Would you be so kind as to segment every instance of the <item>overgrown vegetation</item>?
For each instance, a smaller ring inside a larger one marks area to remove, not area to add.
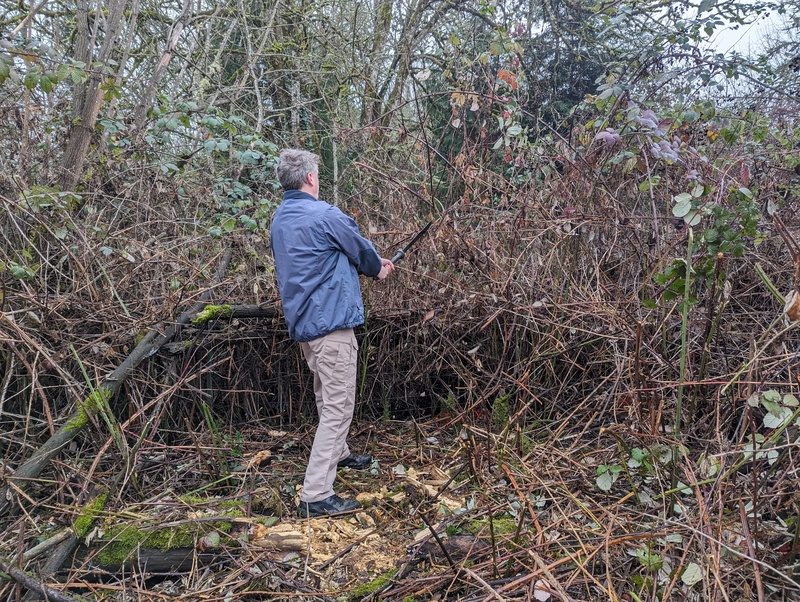
[[[353,440],[380,460],[376,475],[342,477],[376,496],[365,514],[385,539],[363,539],[396,564],[348,565],[348,555],[276,557],[237,542],[213,568],[226,576],[215,582],[191,563],[173,587],[234,600],[289,591],[313,599],[442,599],[733,600],[797,598],[800,537],[798,380],[800,256],[798,239],[797,6],[791,2],[454,3],[450,2],[193,3],[19,4],[0,2],[0,199],[0,450],[10,505],[0,522],[3,553],[50,583],[48,568],[22,553],[72,523],[84,547],[103,530],[109,541],[128,539],[123,555],[148,543],[135,524],[198,520],[191,507],[201,495],[221,509],[232,500],[245,516],[291,517],[314,416],[312,382],[280,319],[235,317],[237,305],[278,306],[268,241],[269,220],[280,199],[272,171],[280,147],[305,146],[323,158],[323,197],[351,213],[387,257],[429,219],[434,225],[386,283],[363,282],[369,319],[360,331],[359,406]],[[211,305],[113,388],[100,387],[154,328],[159,332],[200,299]],[[786,15],[762,52],[747,56],[720,53],[710,40],[727,25],[746,27],[768,15]],[[8,478],[72,417],[79,435],[22,491]],[[108,594],[145,583],[126,572],[113,577]],[[98,567],[75,562],[66,582],[75,587]],[[182,544],[194,547],[207,531],[191,528]],[[412,536],[433,526],[443,541]],[[7,581],[0,595],[15,600],[16,584]]]

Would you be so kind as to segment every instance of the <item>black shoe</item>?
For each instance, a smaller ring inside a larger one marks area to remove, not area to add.
[[[314,502],[300,502],[299,511],[299,516],[303,518],[338,515],[341,514],[351,513],[361,508],[361,504],[355,500],[342,499],[335,494],[322,500]]]
[[[373,462],[373,457],[369,455],[358,455],[350,454],[349,456],[341,460],[336,465],[341,468],[349,468],[358,470],[362,470],[370,467]]]

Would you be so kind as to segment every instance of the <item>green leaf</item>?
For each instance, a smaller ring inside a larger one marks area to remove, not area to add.
[[[596,483],[599,489],[606,492],[610,490],[614,483],[615,479],[613,474],[606,471],[597,476]]]
[[[721,129],[721,134],[724,140],[729,144],[735,143],[738,139],[738,133],[730,127],[725,127]]]
[[[699,118],[698,114],[694,111],[690,109],[690,110],[685,111],[682,115],[682,117],[683,121],[691,123],[695,121]]]
[[[691,587],[703,580],[703,572],[701,568],[698,564],[691,562],[686,567],[681,575],[681,579],[687,586]]]
[[[718,230],[712,228],[708,230],[704,233],[704,237],[707,242],[711,243],[715,242],[718,238],[719,234]]]
[[[696,226],[700,224],[702,220],[702,216],[698,211],[693,211],[682,217],[685,223],[692,227]]]
[[[787,394],[783,396],[783,405],[787,407],[798,407],[800,403],[796,397],[792,394]]]
[[[53,90],[53,83],[49,77],[44,76],[39,79],[39,86],[42,91],[48,94]]]
[[[762,399],[768,401],[777,403],[781,401],[781,396],[779,392],[775,390],[768,390],[762,393]]]
[[[675,217],[683,217],[690,213],[692,209],[691,201],[680,201],[673,207],[672,212]]]
[[[40,78],[39,74],[33,71],[29,71],[25,76],[23,80],[24,85],[27,89],[31,90],[35,88],[39,84]]]
[[[522,132],[523,128],[518,124],[514,124],[508,128],[507,133],[510,136],[517,136]]]
[[[697,8],[697,14],[699,15],[713,8],[717,5],[717,0],[703,0]]]
[[[762,404],[765,409],[769,412],[773,414],[778,415],[781,411],[781,407],[779,403],[775,401],[769,400],[762,397]]]
[[[792,410],[790,408],[782,407],[775,413],[771,411],[764,416],[763,423],[766,428],[779,428],[785,425],[792,418],[793,414]]]
[[[598,98],[602,100],[608,99],[612,94],[614,94],[615,89],[613,87],[609,87],[600,94]]]

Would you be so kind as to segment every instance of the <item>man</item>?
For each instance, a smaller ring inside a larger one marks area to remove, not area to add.
[[[371,243],[361,236],[354,220],[335,207],[319,199],[318,155],[303,150],[286,149],[280,152],[276,173],[284,191],[283,200],[276,212],[271,227],[271,245],[275,261],[278,285],[290,337],[300,343],[305,358],[314,376],[314,391],[319,419],[300,498],[299,514],[303,517],[323,516],[352,512],[361,507],[358,501],[339,498],[332,490],[338,466],[364,470],[372,464],[372,457],[351,454],[346,441],[355,403],[357,345],[353,328],[364,323],[364,311],[358,274],[384,280],[394,268],[392,261],[380,257]]]

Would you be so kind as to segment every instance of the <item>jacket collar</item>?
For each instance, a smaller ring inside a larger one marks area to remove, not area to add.
[[[283,192],[283,200],[304,200],[317,201],[318,199],[307,193],[299,190],[288,190]]]

